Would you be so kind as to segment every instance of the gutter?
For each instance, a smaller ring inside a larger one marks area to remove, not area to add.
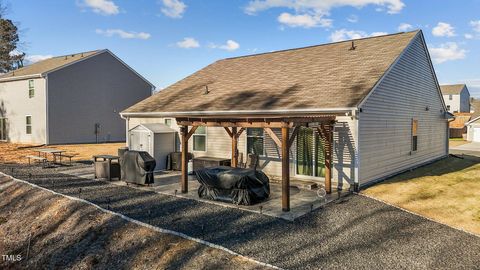
[[[28,79],[38,78],[42,78],[44,76],[41,74],[31,74],[29,75],[18,76],[14,76],[8,77],[0,78],[0,82],[5,82],[21,80]]]
[[[330,113],[335,114],[350,113],[351,111],[356,109],[356,107],[346,107],[344,108],[335,108],[313,109],[295,109],[273,110],[240,110],[218,111],[194,111],[172,112],[125,112],[119,113],[123,119],[126,119],[122,117],[168,117],[191,116],[193,117],[198,116],[225,116],[240,115],[244,116],[249,115],[273,115],[271,116],[298,114]]]

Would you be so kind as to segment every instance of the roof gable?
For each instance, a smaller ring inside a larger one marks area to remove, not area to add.
[[[278,110],[299,110],[325,108],[341,108],[354,107],[372,90],[374,86],[416,35],[419,31],[361,39],[353,41],[354,49],[352,49],[352,41],[347,41],[309,47],[241,57],[225,59],[216,62],[127,109],[122,113],[141,113],[152,112],[161,113],[221,111]]]
[[[459,95],[466,86],[465,84],[455,84],[453,85],[441,85],[441,90],[443,95]]]

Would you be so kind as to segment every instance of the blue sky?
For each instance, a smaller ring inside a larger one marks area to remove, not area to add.
[[[218,59],[236,56],[319,44],[346,39],[417,29],[423,29],[440,83],[467,83],[473,96],[480,96],[480,0],[284,0],[85,0],[6,0],[10,5],[9,17],[20,23],[21,37],[24,43],[22,50],[26,52],[31,62],[45,57],[98,49],[108,48],[158,87],[165,87]]]

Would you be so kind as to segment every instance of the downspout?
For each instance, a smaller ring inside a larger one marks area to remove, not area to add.
[[[126,131],[125,131],[126,133],[126,145],[128,148],[129,144],[129,119],[131,118],[127,117],[124,117],[121,113],[120,116],[122,120],[123,118],[126,122],[126,129],[125,127]]]
[[[354,136],[355,144],[355,155],[354,153],[355,158],[354,175],[354,192],[358,192],[360,187],[359,182],[359,173],[360,161],[359,140],[359,122],[360,114],[359,116],[360,109],[354,109],[356,110],[352,110],[352,118],[355,122],[355,132]]]
[[[450,122],[454,121],[455,119],[455,117],[451,118],[447,118],[447,123],[446,128],[447,130],[446,135],[447,133],[446,140],[446,156],[450,155],[449,154],[449,142],[450,134],[450,130],[449,125],[450,127]],[[448,116],[448,113],[445,114]]]
[[[46,112],[45,117],[45,144],[48,145],[49,145],[49,101],[48,86],[49,88],[48,81],[48,75],[46,75],[44,76],[45,82],[45,99],[46,99],[45,103],[46,107],[45,112]]]

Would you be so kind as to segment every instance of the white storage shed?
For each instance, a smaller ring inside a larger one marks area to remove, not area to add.
[[[175,151],[175,141],[176,131],[164,124],[158,123],[151,123],[149,124],[141,124],[129,130],[129,137],[128,144],[130,150],[145,151],[155,158],[156,162],[156,166],[155,170],[166,170],[166,162],[168,154]]]

